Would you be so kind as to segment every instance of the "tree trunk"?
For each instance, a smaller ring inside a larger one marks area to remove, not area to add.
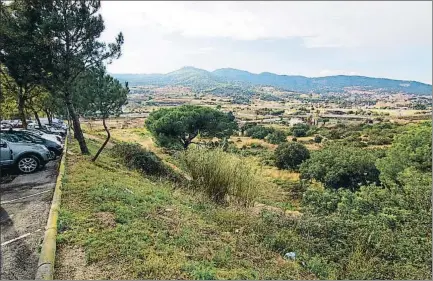
[[[106,127],[105,118],[102,119],[102,120],[104,128],[107,133],[107,137],[105,141],[91,161],[93,162],[97,159],[99,155],[105,147],[109,140],[111,136],[107,126]]]
[[[192,143],[192,140],[198,135],[199,131],[198,130],[196,131],[190,135],[188,135],[188,138],[184,138],[183,141],[183,146],[184,150],[187,150],[188,146]]]
[[[184,150],[187,150],[188,146],[189,146],[190,142],[186,141],[183,143],[183,146]]]
[[[52,125],[52,118],[51,114],[48,109],[45,109],[44,112],[46,113],[47,117],[47,118],[49,125]]]
[[[83,133],[81,129],[79,118],[76,113],[70,97],[69,93],[65,93],[66,104],[73,124],[74,136],[77,140],[79,144],[80,148],[82,154],[89,154],[89,151],[87,146],[85,140]]]
[[[42,125],[37,112],[36,110],[32,110],[34,111],[35,120],[36,119],[38,124],[41,129],[42,127]]]
[[[27,129],[27,121],[25,111],[25,100],[23,94],[23,90],[21,86],[19,90],[18,105],[18,109],[20,118],[22,123],[22,127],[25,129]]]
[[[73,123],[69,114],[68,112],[68,125],[69,135],[69,139],[71,139],[71,132],[74,132],[72,126]],[[74,138],[76,138],[75,135],[74,133]]]

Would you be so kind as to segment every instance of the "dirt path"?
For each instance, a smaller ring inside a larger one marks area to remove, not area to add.
[[[97,136],[85,133],[83,133],[84,137],[88,139],[94,140],[100,142],[104,142],[105,140],[105,139],[98,137]],[[106,146],[106,148],[111,148],[115,145],[113,143],[109,141]]]
[[[7,176],[3,175],[0,190],[1,200],[0,215],[1,237],[1,279],[34,279],[37,268],[39,256],[39,247],[42,241],[48,216],[57,173],[58,160],[47,163],[49,164],[41,171],[27,175],[11,175]]]

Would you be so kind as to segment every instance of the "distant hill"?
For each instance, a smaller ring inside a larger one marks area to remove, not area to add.
[[[163,86],[172,85],[187,86],[199,91],[209,91],[228,87],[233,89],[243,89],[249,91],[252,86],[270,86],[289,91],[322,93],[331,92],[343,92],[350,89],[369,90],[396,93],[400,92],[409,94],[432,95],[432,85],[414,81],[396,80],[384,78],[376,78],[361,76],[352,76],[342,75],[311,78],[303,76],[282,75],[266,72],[256,74],[241,70],[229,68],[218,69],[212,72],[192,67],[185,67],[178,70],[165,74],[111,74],[121,81],[128,81],[131,86],[144,85],[156,85]]]

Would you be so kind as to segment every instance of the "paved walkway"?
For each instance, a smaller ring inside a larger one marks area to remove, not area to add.
[[[39,256],[39,247],[43,239],[46,224],[50,207],[57,174],[57,169],[60,157],[58,160],[49,162],[43,170],[27,175],[8,175],[2,171],[0,190],[1,205],[0,210],[1,244],[1,279],[34,279],[37,268]]]

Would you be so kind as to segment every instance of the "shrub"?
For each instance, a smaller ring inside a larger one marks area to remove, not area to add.
[[[301,239],[293,242],[287,234],[281,246],[287,249],[296,243],[298,251],[302,252],[308,267],[316,267],[315,273],[319,279],[356,279],[360,280],[373,279],[431,279],[431,235],[425,235],[431,232],[431,172],[421,173],[410,167],[406,172],[400,175],[400,187],[396,189],[382,188],[375,186],[363,186],[356,192],[351,192],[347,190],[322,190],[310,189],[304,194],[302,204],[303,220],[293,228]],[[320,270],[316,266],[316,256],[322,260]],[[291,233],[291,237],[296,236]]]
[[[258,143],[251,143],[250,147],[252,148],[256,148],[260,149],[264,148],[262,144]]]
[[[295,137],[293,137],[292,140],[293,142],[297,142],[297,138]]]
[[[381,171],[380,177],[382,182],[388,187],[398,184],[399,180],[398,181],[399,174],[409,167],[419,170],[421,172],[428,172],[431,176],[432,162],[432,127],[431,122],[426,122],[410,128],[402,134],[397,136],[391,148],[387,150],[386,157],[382,158],[377,161],[377,165]]]
[[[287,134],[280,130],[276,130],[276,131],[272,133],[267,136],[267,141],[272,144],[279,144],[285,142],[287,142]]]
[[[306,136],[306,132],[308,131],[298,128],[297,128],[292,131],[292,135],[295,137],[304,137]]]
[[[369,137],[368,144],[371,145],[387,145],[391,144],[393,140],[393,136],[391,135],[381,136],[383,135],[372,135],[370,136]]]
[[[340,144],[335,144],[326,147],[319,151],[314,152],[310,158],[300,166],[301,178],[306,179],[314,179],[323,183],[326,188],[331,188],[335,189],[342,188],[347,188],[353,191],[358,189],[360,185],[371,184],[379,184],[379,172],[375,165],[377,157],[376,152],[350,146],[344,146]]]
[[[314,142],[317,143],[321,143],[323,138],[322,136],[318,135],[317,134],[314,138]]]
[[[178,159],[180,164],[183,168],[192,178],[192,183],[195,190],[203,191],[213,200],[218,203],[222,203],[226,202],[229,196],[231,201],[236,201],[244,205],[248,205],[253,201],[256,196],[258,189],[261,185],[261,178],[257,175],[256,170],[252,168],[249,164],[237,157],[228,153],[224,152],[220,149],[208,150],[195,148],[178,154]]]
[[[307,136],[307,132],[308,132],[310,128],[307,124],[304,124],[300,123],[302,124],[296,124],[291,128],[291,132],[294,137],[303,137]]]
[[[310,156],[308,149],[302,144],[295,142],[289,143],[284,143],[278,146],[275,152],[275,162],[276,166],[280,169],[286,169],[297,170],[299,166],[303,161],[307,160]]]
[[[178,178],[177,174],[170,168],[163,163],[159,157],[152,152],[142,147],[136,143],[130,143],[122,142],[117,144],[112,148],[111,152],[113,156],[117,158],[122,160],[123,164],[130,169],[135,169],[147,175],[153,176],[164,177],[177,180]]]
[[[245,132],[246,136],[257,139],[263,139],[276,130],[274,128],[259,126],[249,127]]]

